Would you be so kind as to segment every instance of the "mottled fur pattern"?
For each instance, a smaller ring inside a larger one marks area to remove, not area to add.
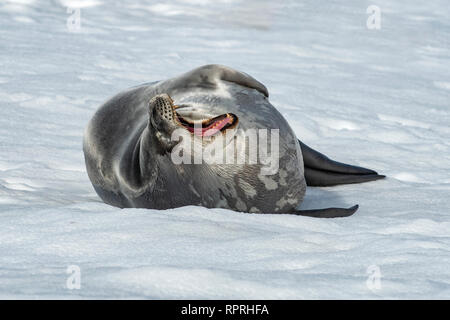
[[[118,94],[101,106],[88,125],[84,138],[84,151],[88,174],[96,191],[105,202],[114,206],[162,209],[191,205],[196,205],[212,208],[218,207],[247,212],[280,213],[292,212],[302,201],[306,188],[301,151],[295,135],[286,120],[269,102],[267,89],[260,83],[248,75],[223,66],[208,65],[169,80],[142,85]],[[174,129],[171,125],[161,126],[159,119],[153,119],[159,124],[151,123],[153,117],[157,118],[159,113],[149,109],[149,102],[155,95],[167,93],[180,108],[176,111],[189,117],[210,117],[233,112],[239,119],[239,130],[254,129],[279,129],[279,171],[273,175],[261,175],[261,164],[211,164],[173,164],[170,157],[170,135]]]

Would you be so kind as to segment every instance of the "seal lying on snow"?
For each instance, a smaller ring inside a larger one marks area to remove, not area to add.
[[[141,85],[119,93],[100,107],[86,128],[83,146],[88,175],[96,191],[105,203],[122,208],[129,207],[165,209],[189,205],[196,205],[212,208],[225,208],[238,211],[260,213],[285,213],[318,217],[340,217],[352,215],[359,207],[310,210],[295,210],[304,198],[306,186],[327,186],[376,180],[384,177],[371,170],[336,162],[298,141],[288,123],[278,111],[270,104],[266,87],[247,74],[219,65],[207,65],[168,80]],[[199,155],[210,155],[199,159]]]

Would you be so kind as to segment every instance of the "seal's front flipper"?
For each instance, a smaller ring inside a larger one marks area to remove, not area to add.
[[[332,160],[323,154],[311,148],[299,140],[304,162],[305,176],[306,182],[308,186],[330,186],[344,184],[358,183],[376,180],[384,178],[384,175],[379,175],[373,170],[357,166],[350,165]]]
[[[267,97],[269,94],[267,88],[261,83],[249,75],[247,74],[222,65],[212,64],[202,66],[180,76],[172,80],[163,83],[162,85],[168,93],[173,88],[181,89],[179,88],[193,88],[197,87],[206,88],[217,88],[218,80],[227,81],[235,83],[259,91]]]
[[[220,78],[221,80],[233,82],[246,87],[254,89],[258,91],[263,94],[267,97],[269,96],[268,89],[261,83],[249,75],[243,72],[237,71],[227,67],[223,66],[213,65],[220,70]]]
[[[347,217],[352,215],[356,212],[359,207],[360,206],[356,205],[355,206],[345,209],[347,208],[328,208],[322,209],[306,210],[302,210],[294,211],[292,214],[303,216],[306,216],[320,218],[332,218]]]

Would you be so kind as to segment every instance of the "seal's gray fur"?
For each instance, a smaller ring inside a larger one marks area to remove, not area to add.
[[[267,213],[291,213],[322,217],[345,216],[353,213],[357,208],[343,209],[330,208],[323,210],[297,211],[296,207],[303,201],[308,178],[312,184],[326,185],[330,169],[349,166],[332,161],[321,154],[298,142],[296,136],[283,116],[269,103],[267,87],[246,74],[221,65],[207,65],[172,79],[141,85],[117,94],[100,107],[86,127],[83,146],[88,175],[96,191],[105,203],[120,207],[130,207],[164,209],[190,205],[196,205],[212,208],[225,208],[244,212]],[[170,105],[172,100],[178,106],[177,113],[184,117],[194,120],[230,113],[237,116],[239,129],[279,129],[279,171],[273,175],[261,175],[261,164],[228,165],[224,164],[175,164],[171,161],[170,154],[176,144],[170,138],[173,131],[179,127],[174,120]],[[357,170],[351,173],[358,183],[358,175],[376,175],[375,171],[361,172]],[[302,149],[310,163],[303,164]]]

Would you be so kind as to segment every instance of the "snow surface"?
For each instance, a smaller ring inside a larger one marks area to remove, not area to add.
[[[67,0],[61,1],[1,0],[0,11],[0,298],[269,298],[273,299],[320,298],[450,298],[450,39],[450,12],[448,0],[412,1],[238,1],[231,0],[145,1]],[[375,169],[389,177],[385,180],[357,185],[308,189],[303,208],[360,205],[360,210],[351,218],[330,220],[281,215],[251,215],[224,210],[187,207],[163,211],[114,208],[100,202],[86,174],[82,149],[82,136],[85,125],[100,104],[118,91],[141,83],[168,78],[208,63],[221,63],[249,73],[269,87],[272,102],[284,114],[301,140],[335,159]],[[381,8],[381,30],[368,30],[366,8],[373,3]],[[70,290],[66,287],[68,265],[81,267],[81,289]],[[81,30],[72,33],[67,28],[68,7],[81,9]],[[373,265],[381,271],[380,289],[366,284]]]

